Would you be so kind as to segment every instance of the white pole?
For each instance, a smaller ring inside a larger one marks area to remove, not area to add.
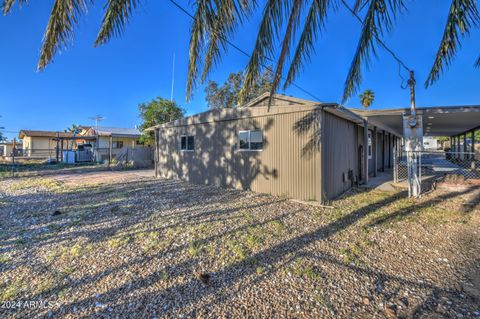
[[[174,85],[175,66],[175,52],[173,55],[172,75],[171,86],[171,99],[169,100],[173,101]]]

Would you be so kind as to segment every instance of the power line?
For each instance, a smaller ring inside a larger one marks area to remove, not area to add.
[[[226,43],[244,55],[249,58],[252,57],[247,52],[233,43],[222,35],[218,34],[216,34],[224,39]],[[319,102],[321,102],[321,100],[312,93],[310,92],[293,82],[292,81],[292,85],[296,88],[300,90],[314,99]],[[187,15],[192,19],[194,19],[194,16],[183,7],[174,0],[169,0],[170,2]],[[266,59],[270,61],[271,62],[275,62],[270,57],[266,57]],[[265,68],[270,69],[270,67],[263,64],[261,65]],[[282,77],[280,77],[284,80],[286,79]]]
[[[401,66],[409,72],[413,71],[396,55],[394,51],[387,46],[381,39],[375,31],[374,35],[376,39],[379,43],[399,64]],[[359,22],[363,25],[364,23],[360,17],[358,15],[345,1],[346,0],[341,0],[342,4],[349,10],[354,17],[356,17]]]

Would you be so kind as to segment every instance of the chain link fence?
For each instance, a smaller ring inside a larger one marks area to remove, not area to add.
[[[101,166],[115,169],[138,168],[148,168],[153,167],[154,162],[153,151],[152,147],[138,147],[134,148],[128,147],[120,148],[100,148],[96,149],[90,148],[70,150],[45,149],[23,150],[16,149],[8,154],[0,156],[0,177],[12,177],[22,175],[22,173],[47,170],[92,166]]]
[[[417,165],[417,171],[418,181],[421,187],[421,193],[431,190],[438,181],[449,179],[453,179],[460,182],[471,180],[480,180],[480,155],[472,152],[429,151],[417,151],[412,153],[412,159]],[[394,182],[398,183],[408,180],[408,151],[399,151],[394,158]]]

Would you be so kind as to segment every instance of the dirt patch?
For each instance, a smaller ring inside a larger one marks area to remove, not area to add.
[[[408,199],[403,192],[353,191],[332,204],[333,209],[306,205],[283,198],[247,192],[194,185],[179,181],[154,179],[152,171],[129,171],[47,176],[56,187],[33,178],[8,180],[0,184],[0,299],[13,301],[48,300],[53,306],[47,309],[0,309],[0,317],[35,318],[51,317],[80,318],[91,317],[162,318],[219,317],[234,318],[253,317],[318,318],[479,317],[478,288],[480,245],[480,214],[476,208],[466,213],[459,211],[471,194],[467,191],[456,193],[436,191],[419,199]]]

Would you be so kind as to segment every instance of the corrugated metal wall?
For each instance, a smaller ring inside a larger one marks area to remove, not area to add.
[[[327,199],[333,199],[351,188],[353,181],[348,179],[348,171],[352,170],[354,176],[358,175],[358,168],[357,141],[359,137],[358,130],[356,124],[340,118],[328,113],[325,113],[323,148],[325,165],[324,166],[323,181],[325,189],[325,195]],[[360,137],[363,138],[363,133]]]
[[[159,135],[158,172],[159,176],[169,178],[177,178],[199,184],[206,184],[232,187],[304,200],[321,200],[320,154],[318,147],[309,147],[319,129],[320,110],[276,113],[274,106],[270,112],[256,111],[258,114],[238,119],[218,120],[195,124],[160,129]],[[264,146],[262,151],[241,151],[236,148],[238,131],[262,129],[264,137]],[[195,135],[195,151],[179,151],[180,135]],[[308,119],[313,119],[314,125],[308,126]]]

